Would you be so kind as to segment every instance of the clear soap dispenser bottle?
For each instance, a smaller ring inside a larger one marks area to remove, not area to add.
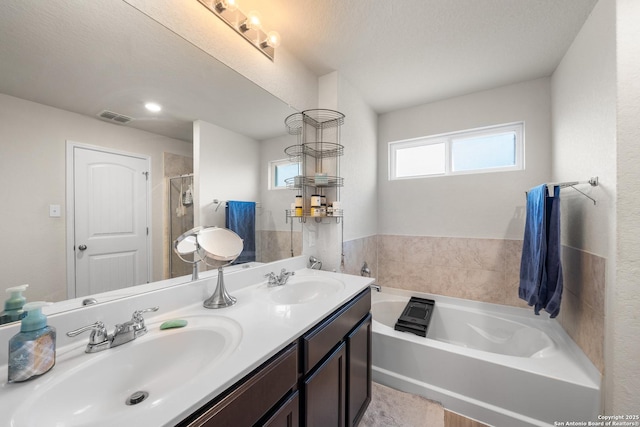
[[[10,323],[22,319],[26,314],[23,309],[24,304],[26,303],[26,298],[21,294],[28,288],[29,284],[25,284],[15,287],[7,288],[6,292],[10,294],[9,298],[5,301],[4,310],[0,315],[0,324]]]
[[[20,332],[11,338],[9,342],[8,377],[8,383],[25,381],[41,375],[49,371],[55,364],[56,332],[54,328],[47,325],[47,317],[41,312],[42,307],[51,304],[46,302],[39,301],[25,304],[24,311],[28,313],[22,320]]]

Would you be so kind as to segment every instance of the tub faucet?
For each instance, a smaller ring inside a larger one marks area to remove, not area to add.
[[[372,283],[371,285],[370,283],[370,288],[378,292],[381,292],[381,286],[374,283]]]
[[[288,273],[284,267],[278,276],[273,272],[266,274],[265,277],[268,278],[268,285],[269,287],[285,285],[290,277],[296,274],[292,271]]]
[[[320,260],[313,256],[310,256],[309,260],[310,264],[310,269],[314,269],[317,267],[318,270],[321,270],[322,266],[322,262]]]

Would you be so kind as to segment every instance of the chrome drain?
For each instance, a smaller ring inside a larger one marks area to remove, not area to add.
[[[145,391],[136,391],[127,398],[125,402],[128,405],[135,405],[140,403],[146,399],[149,395],[149,393]]]

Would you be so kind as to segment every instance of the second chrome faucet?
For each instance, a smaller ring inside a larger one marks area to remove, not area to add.
[[[85,326],[69,332],[66,335],[70,337],[74,337],[84,332],[90,331],[91,332],[88,344],[85,350],[86,353],[93,353],[97,352],[118,346],[133,340],[145,334],[147,330],[144,320],[143,313],[157,311],[160,307],[154,307],[141,310],[136,310],[133,314],[131,320],[124,323],[116,325],[113,334],[108,334],[105,324],[101,321],[97,321],[90,325]]]
[[[278,276],[273,272],[268,273],[264,277],[268,278],[268,286],[272,287],[275,286],[280,286],[285,285],[291,276],[295,275],[294,271],[288,272],[283,268]]]

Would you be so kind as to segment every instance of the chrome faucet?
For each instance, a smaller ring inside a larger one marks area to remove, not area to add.
[[[108,334],[105,325],[101,320],[94,323],[66,333],[68,337],[74,337],[84,332],[91,331],[89,342],[85,350],[86,353],[93,353],[97,352],[118,346],[133,340],[145,334],[147,330],[142,314],[146,312],[156,311],[160,308],[156,306],[151,308],[140,310],[136,310],[133,314],[131,320],[115,326],[113,334]]]
[[[320,270],[321,270],[322,266],[322,262],[320,260],[313,256],[310,256],[309,261],[310,265],[310,269],[315,269],[317,265],[317,269]]]
[[[290,277],[296,274],[292,271],[288,273],[284,267],[278,276],[273,272],[268,273],[263,277],[268,278],[268,285],[269,287],[285,285]]]

